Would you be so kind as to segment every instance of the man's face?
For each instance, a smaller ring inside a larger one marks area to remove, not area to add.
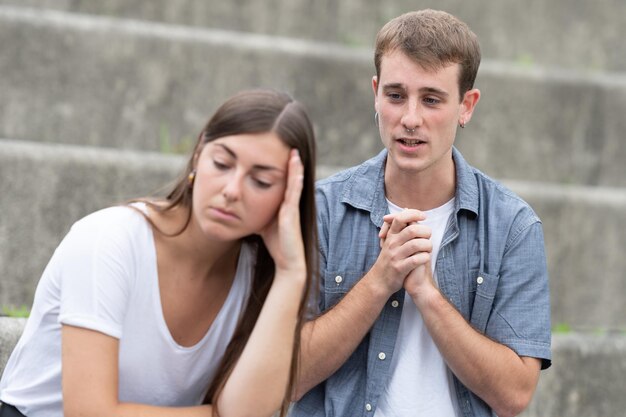
[[[435,71],[427,71],[400,51],[395,50],[382,57],[380,79],[374,78],[375,108],[379,115],[379,128],[382,141],[388,152],[386,174],[393,175],[405,173],[437,175],[452,172],[453,162],[451,156],[451,150],[459,123],[468,121],[475,102],[468,105],[467,100],[460,101],[458,82],[460,64],[452,64]]]

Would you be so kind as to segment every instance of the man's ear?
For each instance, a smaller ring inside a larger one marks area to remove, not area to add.
[[[463,125],[467,124],[471,119],[474,110],[479,100],[481,95],[480,90],[475,88],[467,91],[464,95],[462,102],[461,101],[460,117],[459,124]]]
[[[378,80],[376,75],[372,77],[372,87],[374,95],[374,97],[375,103],[374,101],[375,107],[375,111],[378,112],[378,98],[377,94],[378,88]]]

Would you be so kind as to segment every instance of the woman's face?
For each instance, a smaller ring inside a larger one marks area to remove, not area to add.
[[[196,159],[196,175],[193,187],[193,219],[208,238],[220,240],[236,240],[252,234],[257,234],[274,219],[283,200],[287,181],[287,169],[290,150],[274,132],[243,134],[219,138],[204,145]]]

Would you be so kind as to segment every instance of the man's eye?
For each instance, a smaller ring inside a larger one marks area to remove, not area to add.
[[[392,100],[398,100],[402,99],[402,95],[398,93],[388,93],[387,96]]]
[[[440,100],[436,98],[428,97],[423,100],[427,103],[425,104],[434,105],[441,103],[440,102]]]

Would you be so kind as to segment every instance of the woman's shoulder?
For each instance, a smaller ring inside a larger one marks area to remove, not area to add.
[[[95,227],[99,228],[104,227],[113,227],[117,226],[126,227],[136,227],[145,224],[147,221],[142,213],[146,213],[145,204],[136,203],[129,205],[121,205],[104,208],[91,213],[80,219],[74,223],[73,228],[79,227],[84,228],[88,228]]]
[[[143,208],[139,206],[123,205],[101,209],[85,216],[73,224],[65,240],[83,242],[87,239],[88,241],[109,242],[115,245],[124,242],[133,245],[131,242],[137,242],[140,240],[148,239],[152,236],[150,225],[142,213]]]

